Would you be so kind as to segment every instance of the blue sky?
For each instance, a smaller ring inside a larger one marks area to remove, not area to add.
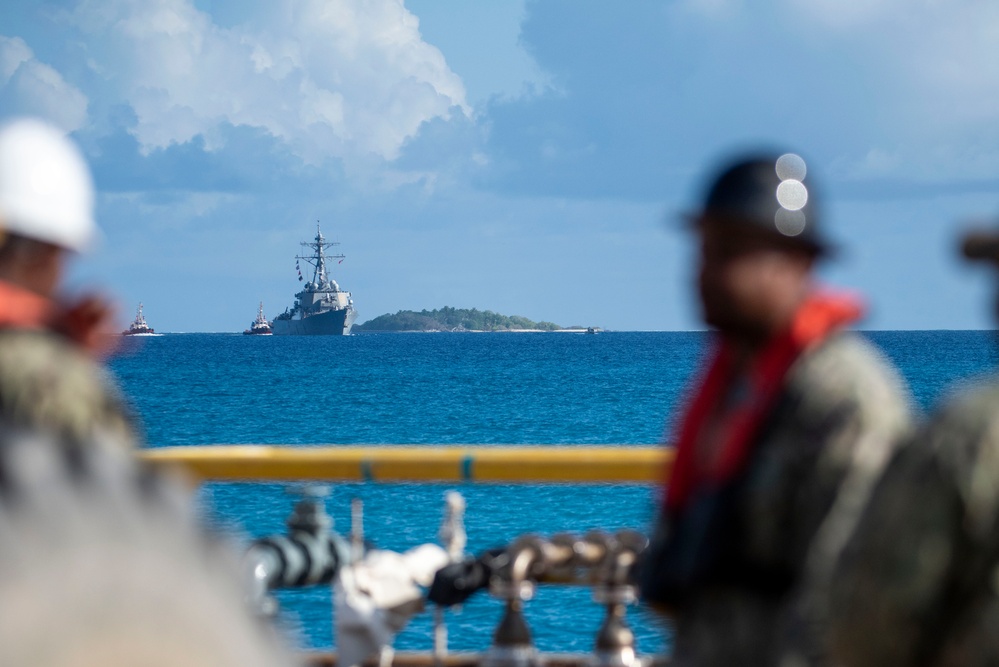
[[[347,257],[335,277],[352,292],[362,320],[401,309],[474,307],[558,322],[637,330],[701,328],[690,293],[695,248],[675,217],[694,204],[708,170],[730,153],[761,147],[802,153],[825,200],[825,225],[844,250],[821,274],[827,282],[865,292],[870,304],[869,328],[989,328],[992,278],[960,264],[954,253],[957,236],[971,218],[999,217],[999,4],[973,0],[686,0],[616,3],[576,0],[470,2],[455,0],[92,0],[61,2],[7,0],[0,8],[0,115],[41,114],[74,134],[90,159],[100,191],[98,215],[104,236],[95,253],[78,261],[74,277],[116,296],[125,321],[141,299],[151,324],[164,331],[238,331],[250,324],[260,300],[271,317],[290,305],[298,284],[292,259],[319,219]]]

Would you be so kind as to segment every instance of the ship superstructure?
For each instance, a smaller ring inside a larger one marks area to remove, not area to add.
[[[304,285],[302,291],[296,294],[294,305],[272,320],[271,328],[274,335],[348,335],[357,315],[350,292],[341,290],[338,284],[329,274],[328,262],[335,260],[339,263],[346,257],[341,254],[325,254],[332,248],[339,246],[338,242],[326,241],[317,222],[317,234],[311,242],[300,243],[309,252],[296,256],[300,282],[304,279],[298,261],[313,266],[313,275]]]
[[[137,310],[136,317],[130,325],[128,330],[123,331],[122,335],[130,336],[143,335],[151,335],[155,334],[155,330],[149,327],[144,317],[142,303],[140,302]]]
[[[257,317],[251,324],[250,329],[244,330],[244,335],[269,335],[273,334],[270,324],[264,315],[262,301],[259,306]]]

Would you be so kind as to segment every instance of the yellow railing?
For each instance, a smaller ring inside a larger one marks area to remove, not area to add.
[[[664,447],[539,445],[535,446],[494,446],[480,445],[366,446],[211,445],[172,447],[143,450],[140,454],[144,459],[158,465],[180,467],[198,480],[310,480],[396,482],[591,483],[633,483],[654,484],[663,479],[673,461],[674,450]],[[550,667],[584,667],[591,663],[589,654],[545,654],[544,663]],[[429,653],[396,653],[392,667],[431,667],[437,663]],[[482,653],[450,653],[442,660],[443,667],[476,667],[482,663]],[[334,653],[317,652],[304,655],[304,662],[311,667],[337,667]],[[652,662],[653,667],[665,667],[666,663],[659,657]],[[375,667],[369,660],[364,667]]]
[[[411,446],[345,446],[212,445],[173,447],[144,450],[141,457],[156,464],[181,466],[191,475],[204,480],[325,480],[391,482],[420,481],[424,482],[569,483],[656,483],[663,479],[673,459],[673,449],[662,447],[544,445],[540,446],[433,445]]]

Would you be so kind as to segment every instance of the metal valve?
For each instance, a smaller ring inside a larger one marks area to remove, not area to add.
[[[268,592],[283,587],[298,587],[331,582],[342,565],[351,559],[347,543],[332,530],[334,521],[325,510],[324,498],[330,494],[327,486],[309,486],[297,490],[301,497],[286,522],[288,533],[258,539],[252,543],[244,558],[245,566],[249,572],[251,587],[251,605],[258,614],[270,617],[277,612],[277,604]]]
[[[637,590],[629,579],[633,565],[647,544],[647,538],[638,532],[624,530],[604,539],[607,549],[598,569],[601,583],[593,587],[593,596],[595,601],[606,606],[606,615],[597,635],[594,653],[590,661],[591,667],[635,667],[641,663],[636,654],[635,636],[626,621],[626,607],[637,600]]]
[[[506,601],[504,614],[494,634],[493,644],[483,659],[483,667],[537,667],[538,657],[523,611],[524,602],[532,598],[535,588],[534,581],[543,569],[546,544],[540,537],[528,535],[520,538],[507,551],[510,560],[490,579],[490,593]]]

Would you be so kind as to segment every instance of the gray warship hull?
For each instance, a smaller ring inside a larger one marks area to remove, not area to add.
[[[344,308],[345,309],[330,310],[299,319],[274,319],[271,325],[273,335],[348,335],[358,313],[352,308]]]
[[[323,237],[317,221],[317,231],[314,240],[300,244],[309,250],[308,254],[295,256],[299,282],[304,280],[298,262],[303,261],[314,267],[314,273],[295,296],[294,306],[275,318],[271,324],[272,335],[304,335],[321,336],[349,334],[357,315],[349,291],[341,290],[338,284],[329,274],[327,260],[344,260],[343,254],[327,255],[325,250],[338,246],[338,242],[329,242]]]

